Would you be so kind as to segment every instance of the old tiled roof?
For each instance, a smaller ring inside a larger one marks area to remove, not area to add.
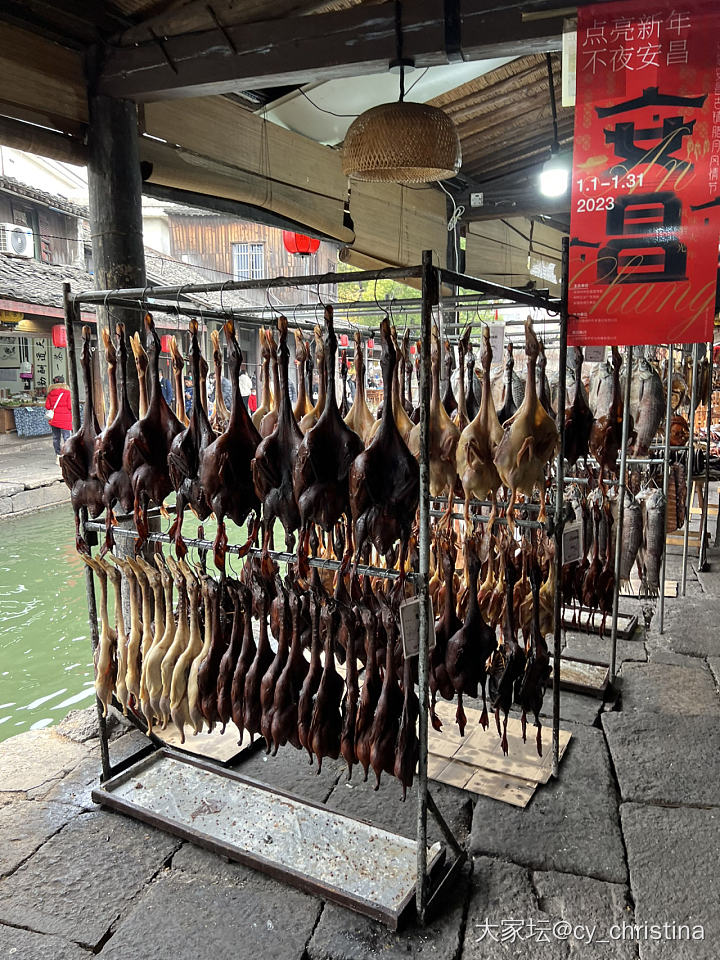
[[[62,283],[68,281],[74,292],[91,289],[95,286],[94,277],[86,272],[83,267],[44,263],[37,260],[12,257],[0,254],[0,298],[45,306],[62,308]],[[184,284],[199,284],[218,281],[218,275],[208,275],[198,268],[167,257],[149,248],[145,248],[147,277],[149,285],[174,286]],[[222,298],[222,304],[226,307],[248,306],[249,301],[237,293],[226,292]],[[194,295],[192,300],[204,306],[220,306],[220,297],[217,293],[200,296]],[[82,310],[93,310],[89,304]]]
[[[93,287],[93,279],[83,267],[43,263],[35,259],[24,259],[0,254],[0,298],[45,306],[63,308],[62,287],[63,282],[68,281],[74,290]]]
[[[34,200],[78,218],[89,218],[89,212],[86,206],[74,203],[61,195],[54,195],[21,182],[12,177],[0,176],[0,190]]]

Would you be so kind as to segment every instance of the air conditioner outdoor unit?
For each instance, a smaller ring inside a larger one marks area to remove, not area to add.
[[[0,223],[0,253],[23,258],[32,258],[34,254],[34,241],[32,228],[12,223]]]

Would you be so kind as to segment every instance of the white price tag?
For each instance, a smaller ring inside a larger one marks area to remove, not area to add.
[[[565,525],[563,532],[563,564],[567,564],[575,562],[581,559],[584,554],[584,531],[582,522],[575,521]]]
[[[585,348],[584,355],[584,360],[587,362],[601,362],[605,360],[606,350],[606,346],[589,346]]]
[[[403,602],[399,607],[401,633],[404,656],[408,657],[417,656],[419,652],[419,639],[420,599],[416,597]],[[432,598],[428,596],[429,650],[433,649],[436,644]]]
[[[504,362],[504,357],[503,352],[505,327],[505,323],[494,323],[489,325],[490,340],[490,344],[492,352],[492,363],[494,365]]]

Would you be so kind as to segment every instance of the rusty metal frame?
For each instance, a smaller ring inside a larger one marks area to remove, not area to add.
[[[520,305],[563,313],[563,301],[460,274],[434,266],[432,251],[424,251],[421,265],[350,273],[330,273],[312,276],[278,277],[271,279],[152,288],[153,312],[176,312],[178,297],[224,290],[266,290],[276,287],[293,288],[331,283],[339,284],[363,280],[420,278],[422,282],[422,295],[418,300],[422,318],[421,381],[420,505],[419,570],[414,576],[420,598],[427,596],[430,552],[429,529],[431,510],[429,487],[429,425],[432,312],[438,303],[441,284],[455,285],[482,295],[500,297]],[[425,604],[420,603],[418,688],[420,704],[418,774],[416,781],[418,812],[416,841],[418,861],[417,882],[414,897],[419,921],[424,924],[440,894],[457,876],[467,855],[444,820],[429,792],[427,770],[427,754],[429,683],[429,626]],[[86,291],[71,295],[69,283],[63,289],[73,405],[76,427],[79,423],[79,397],[75,359],[73,322],[81,303],[144,301],[149,288]],[[433,816],[457,856],[443,877],[436,877],[438,863],[427,864],[427,811]],[[104,785],[110,783],[112,775],[122,775],[138,756],[111,767],[109,758],[106,727],[98,700]],[[95,647],[97,641],[97,614],[92,573],[88,567],[86,574],[90,627]],[[229,772],[215,761],[202,761],[184,754],[183,761],[212,769],[220,776],[229,776]],[[84,514],[80,519],[83,535],[105,527],[98,521],[90,522]],[[559,723],[559,684],[553,693],[553,723],[555,730]],[[392,573],[382,568],[366,567],[359,571],[386,577]],[[152,754],[167,749],[158,738],[153,737]],[[189,545],[204,549],[211,547],[208,542],[189,540]],[[167,535],[151,533],[148,539],[167,543]],[[561,358],[566,356],[566,336],[561,336]],[[275,551],[276,559],[292,559],[291,555]],[[116,528],[116,533],[137,536],[135,532]],[[137,810],[127,809],[130,815],[142,819]],[[319,565],[331,566],[333,561],[320,561]],[[359,909],[358,903],[346,903],[353,909]],[[199,843],[203,842],[201,837],[187,837]],[[142,730],[139,717],[132,720]],[[280,794],[276,789],[263,785],[265,789]],[[197,313],[207,313],[199,306]]]

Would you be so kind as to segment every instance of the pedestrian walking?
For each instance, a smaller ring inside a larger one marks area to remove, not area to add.
[[[239,384],[241,396],[246,409],[248,409],[249,398],[253,390],[253,382],[247,371],[246,365],[243,361],[240,368]]]
[[[60,375],[53,379],[53,386],[47,395],[45,405],[47,418],[51,427],[55,456],[58,463],[63,442],[70,436],[72,429],[72,420],[71,397],[69,388]]]
[[[164,376],[162,369],[159,372],[161,393],[167,404],[172,408],[174,401],[174,395],[171,382]]]

